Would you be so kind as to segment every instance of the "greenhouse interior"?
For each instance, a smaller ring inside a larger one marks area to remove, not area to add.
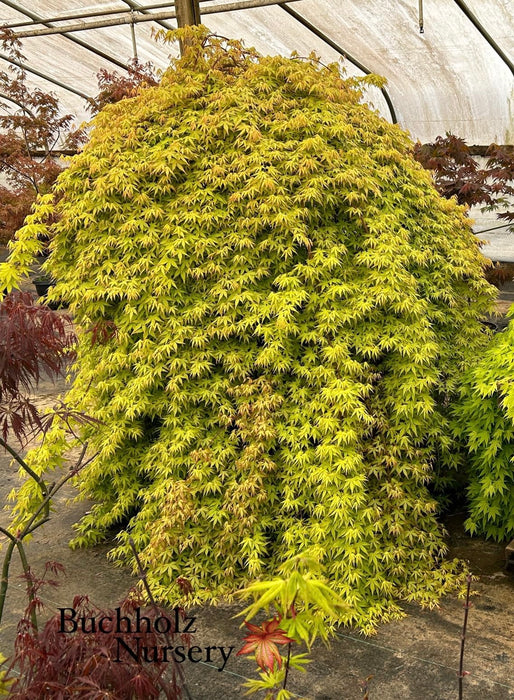
[[[0,684],[0,695],[18,700],[160,700],[291,700],[473,700],[514,698],[514,466],[514,6],[511,0],[67,0],[0,0]]]

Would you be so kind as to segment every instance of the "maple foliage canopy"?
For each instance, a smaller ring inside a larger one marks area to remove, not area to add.
[[[99,455],[81,474],[81,494],[96,503],[77,526],[76,546],[92,545],[119,530],[112,557],[125,562],[133,561],[128,537],[134,540],[156,597],[175,605],[185,598],[177,580],[186,579],[192,587],[187,604],[215,601],[278,569],[282,562],[310,547],[325,567],[327,582],[348,603],[340,619],[370,629],[377,621],[401,615],[401,600],[432,604],[460,583],[452,564],[441,561],[446,545],[429,487],[437,458],[454,455],[447,405],[456,391],[459,374],[488,341],[479,321],[495,294],[482,275],[485,263],[462,207],[436,193],[430,174],[412,158],[412,143],[400,127],[387,123],[362,102],[362,81],[343,77],[337,65],[325,67],[316,59],[265,57],[200,28],[187,30],[188,51],[165,72],[160,83],[133,97],[105,107],[95,118],[90,140],[59,177],[54,196],[46,194],[17,237],[9,263],[0,270],[0,282],[12,286],[29,268],[41,234],[51,238],[48,268],[58,281],[53,294],[69,303],[80,331],[75,378],[67,402],[101,422],[99,426],[83,426],[83,437]],[[57,432],[48,434],[47,447],[28,456],[42,468],[57,451],[67,449]],[[115,329],[93,343],[92,328]],[[31,495],[21,492],[19,509]]]

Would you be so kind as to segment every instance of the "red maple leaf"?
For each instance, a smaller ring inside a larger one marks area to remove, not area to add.
[[[272,620],[263,623],[260,627],[252,624],[245,621],[245,624],[252,633],[244,638],[246,643],[236,655],[242,655],[255,652],[255,658],[259,667],[264,670],[268,669],[273,671],[275,659],[280,669],[282,660],[276,644],[287,644],[293,642],[294,640],[286,636],[284,630],[279,629],[280,619],[274,617]]]

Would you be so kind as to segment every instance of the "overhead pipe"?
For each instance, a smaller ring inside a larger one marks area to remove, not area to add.
[[[151,15],[152,13],[146,8],[139,3],[134,0],[121,0],[124,4],[132,10],[140,12],[146,15]],[[157,24],[168,31],[175,29],[172,25],[162,20],[157,20]],[[173,3],[168,3],[168,7],[171,4],[175,5],[174,1]]]
[[[128,11],[124,16],[98,20],[87,22],[81,22],[61,27],[55,26],[47,26],[43,28],[23,30],[14,34],[18,38],[24,38],[62,34],[66,35],[72,33],[94,29],[119,26],[156,21],[162,19],[171,19],[176,18],[176,11],[170,11],[151,14],[135,14],[135,11]]]
[[[340,45],[335,42],[317,27],[307,20],[307,19],[285,4],[279,2],[278,6],[286,12],[338,53],[349,61],[365,74],[369,76],[372,72],[360,62],[345,51]],[[392,123],[397,124],[398,121],[394,107],[389,95],[385,88],[379,88],[386,102],[390,112]]]
[[[62,21],[78,20],[96,17],[100,17],[126,13],[137,8],[130,8],[128,9],[119,9],[99,10],[81,13],[76,13],[44,18],[44,22],[48,23]],[[168,0],[167,2],[145,5],[143,9],[150,10],[168,8],[174,6],[174,0]],[[10,23],[6,25],[9,29],[31,26],[43,23],[32,20],[29,21]],[[200,3],[210,1],[208,0],[199,0]],[[137,11],[143,11],[141,5]]]
[[[126,16],[89,22],[82,22],[62,27],[50,26],[43,29],[32,29],[14,33],[16,37],[23,38],[57,34],[82,31],[99,28],[134,24],[152,21],[177,18],[177,12],[173,11],[149,14],[136,14],[136,10]],[[210,14],[255,8],[273,5],[280,5],[284,0],[237,0],[239,1],[202,7],[201,14]],[[186,14],[184,20],[185,24],[193,21],[193,14]],[[298,0],[288,0],[293,2]]]

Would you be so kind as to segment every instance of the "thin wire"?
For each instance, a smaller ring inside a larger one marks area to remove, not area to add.
[[[225,669],[222,672],[248,682],[251,679],[236,672]],[[59,604],[56,602],[49,599],[45,596],[40,596],[41,600],[45,601],[46,603],[59,608]],[[208,667],[214,670],[219,671],[218,667],[214,665],[204,661],[200,660],[200,664]],[[0,663],[0,667],[7,666],[8,659],[7,659]],[[292,697],[298,698],[301,696],[291,693]],[[19,672],[13,669],[15,674],[19,676]]]
[[[228,674],[239,678],[246,681],[249,681],[250,679],[238,673],[228,670],[223,669],[223,672]],[[208,667],[214,670],[215,670],[219,671],[218,667],[214,665],[207,662],[203,661],[200,660],[200,664]]]
[[[224,669],[223,672],[228,674],[239,678],[243,680],[248,681],[252,680],[236,672],[230,671]],[[203,661],[200,661],[200,665],[201,664],[210,668],[214,670],[219,671],[218,667]],[[293,698],[298,698],[300,700],[300,696],[293,692],[288,689],[288,691]]]
[[[442,663],[409,654],[397,649],[340,633],[335,633],[335,636],[344,639],[393,653],[398,654],[407,660],[413,660],[442,668],[458,673],[457,669]],[[472,672],[471,676],[478,680],[486,681],[507,689],[514,691],[514,686],[509,685],[492,679],[488,676],[481,676]],[[228,670],[224,670],[223,672],[249,682],[250,679],[238,673]],[[44,600],[59,609],[59,604],[45,597],[39,596]],[[200,660],[200,664],[207,666],[218,671],[218,667]],[[297,695],[293,694],[293,697],[300,697]],[[6,664],[4,662],[0,666]]]
[[[458,670],[452,667],[442,663],[420,657],[408,654],[400,650],[370,642],[366,640],[357,638],[339,633],[336,633],[336,636],[342,638],[383,650],[399,655],[407,660],[414,660],[447,669],[453,671],[458,675]],[[508,689],[514,691],[514,687],[492,679],[488,676],[482,676],[472,673],[471,676],[479,680],[484,680]]]

